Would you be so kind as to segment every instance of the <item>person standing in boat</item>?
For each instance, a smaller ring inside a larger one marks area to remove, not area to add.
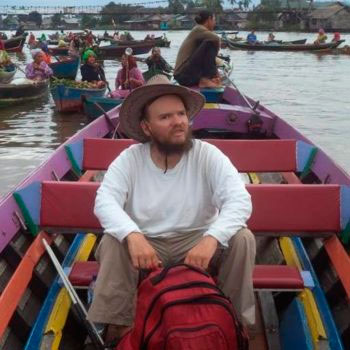
[[[82,65],[80,69],[81,71],[82,81],[92,82],[96,82],[99,88],[105,86],[105,73],[103,69],[96,61],[96,55],[93,50],[89,49],[84,52],[83,56],[83,60],[84,64]]]
[[[140,270],[182,262],[200,268],[218,271],[217,280],[224,293],[230,297],[240,318],[249,326],[255,323],[255,303],[252,276],[255,258],[255,237],[246,225],[252,209],[251,199],[239,174],[228,158],[217,147],[191,137],[190,123],[203,107],[205,99],[201,94],[185,87],[174,85],[163,75],[156,75],[144,86],[134,90],[123,102],[119,114],[120,127],[128,137],[139,142],[122,152],[111,164],[97,192],[94,211],[105,232],[95,253],[100,266],[94,291],[94,298],[88,313],[88,320],[109,325],[106,335],[106,342],[123,335],[133,324],[137,288]]]
[[[25,71],[27,80],[28,79],[35,80],[44,80],[48,79],[53,75],[53,71],[52,70],[44,60],[45,58],[45,53],[40,49],[35,49],[30,51],[33,59],[32,63],[27,64]]]
[[[337,42],[341,40],[341,36],[339,32],[335,32],[332,39],[332,42]]]
[[[326,43],[327,38],[328,38],[323,28],[320,28],[318,34],[318,35],[315,41],[314,40],[314,44],[316,44],[317,45]]]
[[[145,81],[149,79],[153,76],[157,74],[164,74],[168,76],[169,78],[171,77],[171,73],[173,69],[166,61],[161,55],[161,51],[159,47],[153,47],[151,53],[153,54],[146,59],[145,63],[146,63],[148,67],[148,71],[143,74]]]
[[[253,45],[257,43],[257,37],[255,33],[255,31],[253,28],[249,34],[248,34],[246,39],[247,43]]]
[[[143,75],[141,71],[137,66],[135,58],[131,55],[124,54],[121,59],[122,67],[117,73],[115,81],[115,90],[111,94],[112,97],[117,99],[121,98],[125,98],[132,90],[143,85],[144,85],[145,81]]]
[[[220,37],[213,32],[216,23],[215,20],[215,16],[211,11],[203,10],[194,18],[197,24],[188,35],[182,44],[177,55],[174,73],[174,77],[178,82],[180,84],[186,86],[197,86],[204,88],[206,87],[213,88],[221,86],[221,80],[218,73],[215,60],[220,47]]]

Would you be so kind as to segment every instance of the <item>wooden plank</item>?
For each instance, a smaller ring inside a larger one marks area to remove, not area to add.
[[[281,349],[279,329],[279,320],[277,314],[276,308],[273,297],[271,292],[259,291],[258,294],[259,302],[261,310],[261,315],[263,320],[265,335],[267,342],[269,350],[277,350]]]
[[[50,350],[59,350],[59,346],[61,341],[63,328],[66,322],[71,305],[71,299],[65,287],[61,288],[61,289],[54,305],[46,327],[42,342],[46,344],[50,343]],[[96,241],[96,236],[92,234],[88,234],[85,238],[76,257],[74,261],[85,261],[88,259]]]
[[[307,322],[303,306],[299,299],[295,298],[288,307],[283,316],[280,324],[280,328],[281,342],[283,350],[314,350],[309,328]]]

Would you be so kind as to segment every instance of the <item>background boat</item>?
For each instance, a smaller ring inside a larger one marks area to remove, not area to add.
[[[15,37],[13,37],[7,40],[4,40],[5,50],[8,52],[22,52],[23,47],[25,43],[27,35],[29,35],[26,33],[21,36]]]
[[[19,104],[23,103],[40,98],[46,94],[48,90],[49,80],[39,81],[29,81],[26,79],[20,79],[18,79],[24,83],[15,84],[16,80],[15,80],[8,84],[0,84],[0,105]]]
[[[327,43],[323,44],[284,44],[286,43],[280,44],[274,44],[276,43],[268,44],[259,42],[253,45],[245,42],[244,43],[236,42],[232,42],[228,41],[228,45],[230,49],[236,49],[256,51],[325,51],[337,48],[340,44],[344,42],[344,40],[339,40],[341,41]]]
[[[75,79],[79,68],[80,66],[80,59],[81,58],[78,57],[74,58],[70,58],[49,64],[50,67],[53,71],[53,75],[57,78]]]
[[[85,114],[90,120],[94,120],[95,119],[103,114],[103,111],[107,112],[121,104],[123,100],[121,99],[116,99],[108,97],[101,97],[89,96],[83,95],[82,98],[83,105],[83,109]]]
[[[68,54],[69,49],[68,47],[64,48],[56,47],[49,47],[49,53],[53,56],[67,56]]]
[[[131,47],[133,51],[133,55],[139,55],[148,53],[155,46],[154,43],[150,42],[151,43],[143,43],[138,45],[128,46],[109,45],[103,46],[99,46],[97,52],[98,57],[102,59],[109,58],[118,58],[122,56],[125,52],[125,50],[129,47]]]
[[[56,85],[50,88],[51,93],[56,106],[57,110],[61,112],[71,112],[78,111],[82,110],[83,106],[82,101],[82,95],[89,96],[101,97],[105,94],[106,88],[100,89],[91,89],[77,88],[71,87],[64,85]]]

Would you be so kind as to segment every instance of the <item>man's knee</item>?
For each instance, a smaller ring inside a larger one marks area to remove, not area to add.
[[[229,244],[230,247],[236,246],[243,247],[247,247],[251,248],[255,250],[256,242],[254,234],[247,228],[242,228],[230,239]]]

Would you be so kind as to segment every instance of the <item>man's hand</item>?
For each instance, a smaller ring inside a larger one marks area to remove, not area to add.
[[[187,264],[202,268],[207,269],[211,259],[215,253],[217,248],[218,242],[215,238],[209,235],[202,238],[200,242],[190,250],[187,254],[184,262]]]
[[[138,232],[131,232],[126,238],[133,266],[137,269],[150,269],[155,268],[161,265],[161,261],[157,255],[155,250],[149,243],[144,236],[144,235]]]

